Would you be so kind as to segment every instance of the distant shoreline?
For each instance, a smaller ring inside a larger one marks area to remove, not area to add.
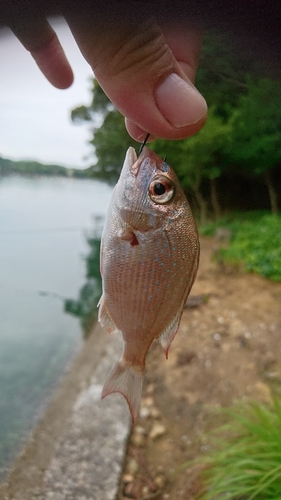
[[[58,176],[72,178],[84,178],[88,179],[92,178],[91,173],[91,167],[82,170],[78,169],[65,167],[60,165],[52,164],[44,164],[36,161],[30,160],[22,160],[16,161],[4,158],[0,156],[0,178],[16,174],[20,175],[29,176]]]

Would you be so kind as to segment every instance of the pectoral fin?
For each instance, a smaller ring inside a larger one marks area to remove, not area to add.
[[[119,330],[118,329],[113,321],[107,308],[105,302],[103,295],[102,295],[98,304],[99,310],[98,316],[98,320],[102,327],[105,327],[108,332],[112,333]]]

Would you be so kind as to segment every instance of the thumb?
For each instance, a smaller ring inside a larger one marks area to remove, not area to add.
[[[207,108],[205,100],[195,88],[190,78],[194,78],[199,55],[198,45],[201,41],[201,35],[193,29],[191,38],[189,30],[185,39],[181,30],[179,39],[176,32],[173,38],[170,30],[167,39],[153,18],[141,18],[139,12],[123,11],[120,17],[120,3],[118,3],[118,13],[110,3],[110,9],[97,13],[92,11],[82,13],[79,5],[80,12],[67,12],[65,16],[82,53],[91,66],[98,81],[109,98],[125,117],[128,131],[134,139],[141,141],[147,133],[168,139],[180,139],[190,136],[199,130],[206,120]],[[192,43],[186,46],[183,41],[190,42],[192,37]]]

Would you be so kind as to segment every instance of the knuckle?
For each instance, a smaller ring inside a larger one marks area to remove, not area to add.
[[[131,83],[135,76],[139,78],[142,74],[144,79],[152,74],[158,78],[161,74],[170,72],[173,65],[173,57],[170,49],[166,42],[162,33],[157,25],[152,20],[141,24],[133,29],[125,30],[124,36],[120,36],[120,31],[117,39],[112,44],[112,39],[100,53],[97,63],[93,69],[97,77],[100,72],[108,77],[114,77],[123,81],[129,78]]]

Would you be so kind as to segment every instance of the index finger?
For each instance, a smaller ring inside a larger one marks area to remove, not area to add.
[[[22,19],[20,20],[14,20],[9,23],[10,28],[23,45],[31,54],[41,71],[51,84],[60,89],[68,88],[73,83],[73,73],[60,43],[56,34],[46,19],[40,19],[32,20]]]

